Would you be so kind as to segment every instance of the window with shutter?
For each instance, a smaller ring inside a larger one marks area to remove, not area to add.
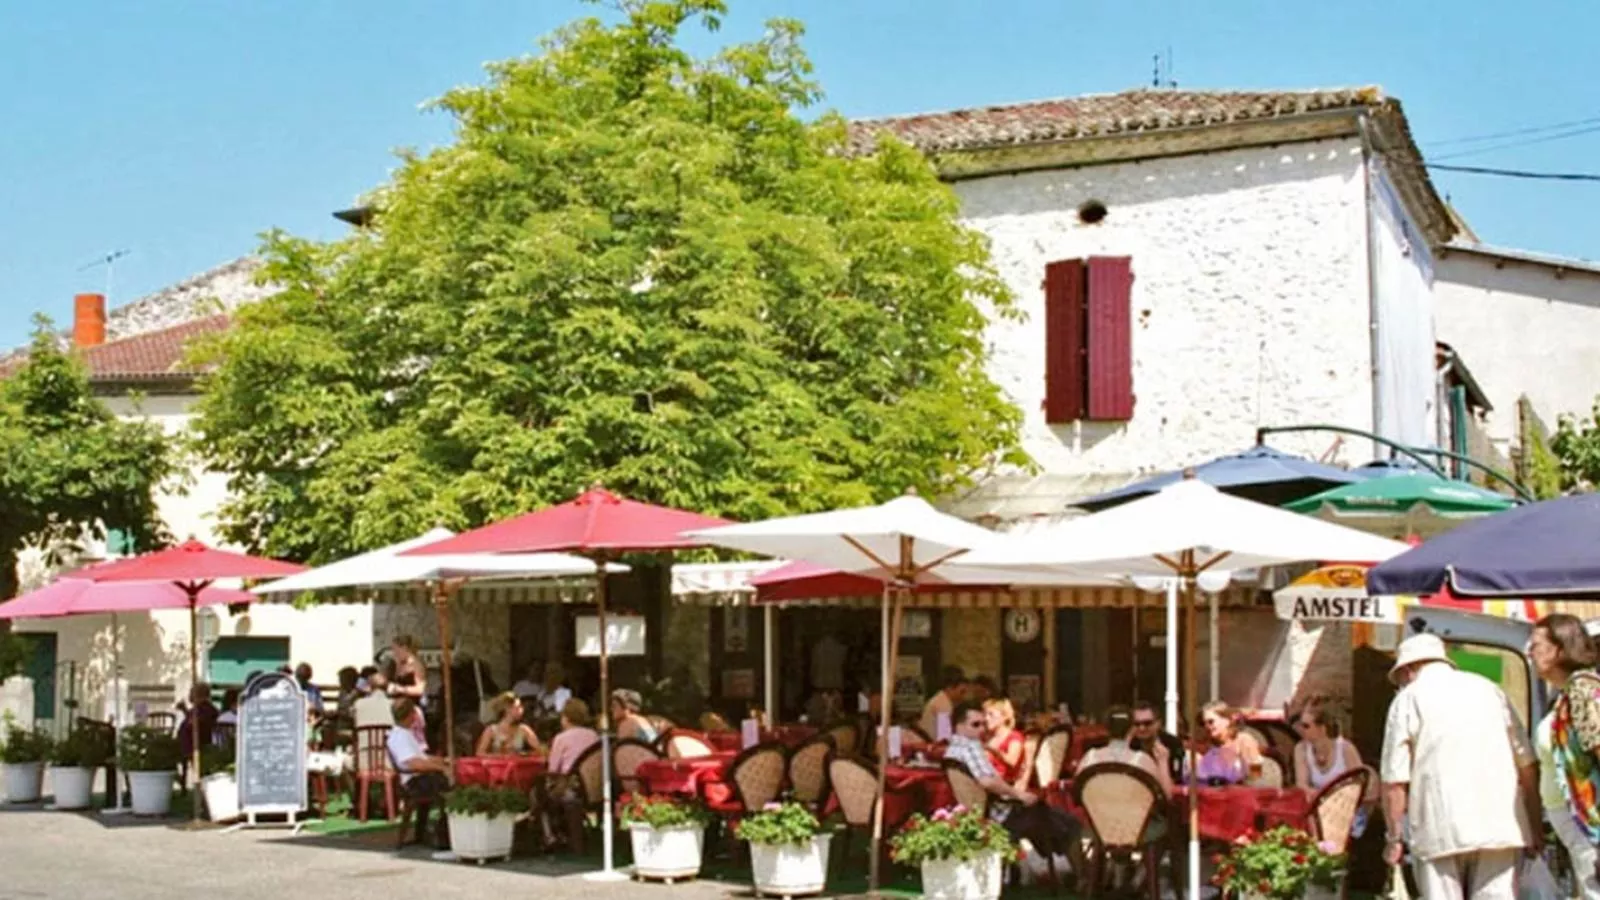
[[[1047,264],[1045,272],[1045,331],[1046,373],[1045,414],[1047,423],[1056,424],[1080,420],[1121,421],[1131,419],[1133,411],[1131,309],[1132,259],[1125,257],[1094,257],[1087,260],[1062,260]]]

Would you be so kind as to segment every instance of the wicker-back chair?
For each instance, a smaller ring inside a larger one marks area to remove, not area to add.
[[[1342,773],[1318,791],[1311,803],[1311,812],[1308,818],[1312,833],[1319,841],[1333,843],[1336,853],[1344,853],[1350,840],[1359,809],[1369,787],[1372,772],[1364,766]]]
[[[1167,797],[1158,780],[1142,768],[1122,763],[1096,763],[1081,770],[1074,779],[1073,793],[1089,829],[1092,846],[1087,869],[1087,896],[1094,897],[1101,885],[1101,876],[1108,859],[1127,858],[1139,853],[1145,872],[1146,888],[1151,900],[1160,899],[1159,862],[1167,842],[1165,834],[1152,833],[1151,823],[1169,818]]]
[[[855,755],[863,752],[867,749],[861,744],[862,730],[853,722],[840,722],[828,727],[824,734],[832,739],[836,751],[843,755]]]
[[[613,762],[612,771],[623,791],[636,792],[641,790],[640,780],[635,772],[641,763],[660,759],[661,755],[654,746],[636,738],[622,738],[613,743]]]
[[[667,733],[663,739],[665,754],[668,759],[698,758],[712,755],[715,751],[702,734],[682,729],[676,729]]]
[[[839,835],[837,846],[832,852],[830,864],[836,871],[846,863],[853,833],[859,829],[871,836],[878,785],[877,770],[856,758],[840,756],[831,752],[827,762],[828,776],[846,827]],[[886,835],[889,823],[885,823]]]
[[[604,762],[601,752],[602,744],[598,741],[579,754],[570,771],[577,776],[586,807],[595,808],[604,802],[603,766]]]
[[[1260,761],[1261,774],[1251,781],[1252,786],[1280,789],[1284,787],[1284,768],[1274,756],[1264,754]]]
[[[969,770],[965,764],[955,759],[947,758],[942,761],[942,766],[945,777],[958,804],[977,811],[981,814],[986,814],[990,799],[989,793]]]
[[[1060,780],[1071,749],[1072,739],[1072,727],[1064,724],[1053,727],[1045,732],[1040,739],[1033,760],[1034,776],[1042,789]]]
[[[742,751],[729,765],[728,778],[733,787],[734,815],[757,813],[769,803],[776,801],[781,794],[787,767],[787,756],[784,746],[774,741],[755,745]]]
[[[828,768],[829,755],[835,751],[832,739],[829,735],[819,735],[803,742],[790,754],[788,762],[788,779],[794,800],[814,808],[820,808],[825,805],[830,794],[830,782]]]
[[[698,723],[701,730],[707,732],[732,730],[730,725],[724,717],[715,712],[708,711],[701,715]]]

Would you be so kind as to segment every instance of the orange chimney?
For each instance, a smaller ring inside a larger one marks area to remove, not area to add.
[[[104,343],[106,338],[106,318],[105,295],[96,293],[88,293],[75,295],[73,338],[74,345],[81,348],[97,346]]]

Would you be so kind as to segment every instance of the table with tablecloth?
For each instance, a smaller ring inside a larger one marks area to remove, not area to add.
[[[1199,807],[1199,833],[1202,840],[1232,841],[1250,831],[1284,825],[1307,829],[1312,795],[1295,787],[1286,789],[1242,786],[1198,787]],[[1072,795],[1072,780],[1064,780],[1049,786],[1044,793],[1047,802],[1082,819],[1083,815]],[[1186,823],[1188,814],[1188,792],[1186,787],[1178,787],[1172,798],[1173,813],[1179,824]]]
[[[819,732],[812,726],[796,725],[781,725],[774,728],[762,730],[759,738],[762,743],[777,742],[792,750]],[[737,751],[743,749],[742,733],[737,730],[719,730],[705,733],[706,740],[717,751]]]
[[[536,781],[546,770],[547,764],[544,756],[494,757],[464,757],[456,760],[455,773],[455,784],[459,786],[469,785],[510,786],[522,791],[531,791]]]
[[[692,795],[700,795],[706,785],[725,783],[728,766],[737,754],[733,752],[717,752],[708,756],[677,759],[647,760],[640,763],[635,770],[635,776],[653,793]]]

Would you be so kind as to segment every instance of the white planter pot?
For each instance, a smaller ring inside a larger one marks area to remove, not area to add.
[[[209,820],[215,822],[225,822],[235,820],[240,817],[238,786],[235,776],[229,773],[217,773],[202,779],[203,796]]]
[[[81,767],[53,767],[49,769],[51,786],[55,808],[61,810],[73,810],[86,809],[91,805],[94,770]]]
[[[820,893],[825,887],[831,834],[815,835],[810,844],[799,845],[791,844],[776,845],[750,844],[754,885],[757,896],[776,896],[785,898]]]
[[[999,853],[988,853],[963,861],[949,860],[921,862],[922,896],[928,900],[996,900],[1000,895],[1003,884],[1003,866]]]
[[[5,799],[10,803],[37,803],[41,797],[44,766],[42,762],[21,763],[0,765],[0,773],[3,773],[3,783]]]
[[[659,829],[647,825],[635,824],[629,828],[634,861],[633,874],[640,877],[671,880],[696,877],[701,869],[704,837],[704,828],[698,825],[688,825]]]
[[[1305,900],[1337,900],[1339,895],[1337,890],[1328,888],[1312,886],[1307,888],[1302,895]],[[1254,892],[1245,891],[1240,894],[1241,900],[1266,900],[1263,896]]]
[[[511,854],[516,817],[509,815],[491,817],[480,815],[465,815],[452,813],[447,816],[452,851],[461,859],[481,862],[491,859],[509,858]]]
[[[170,809],[172,789],[176,775],[175,771],[155,772],[146,772],[136,771],[127,773],[130,786],[132,813],[137,816],[166,816]]]

